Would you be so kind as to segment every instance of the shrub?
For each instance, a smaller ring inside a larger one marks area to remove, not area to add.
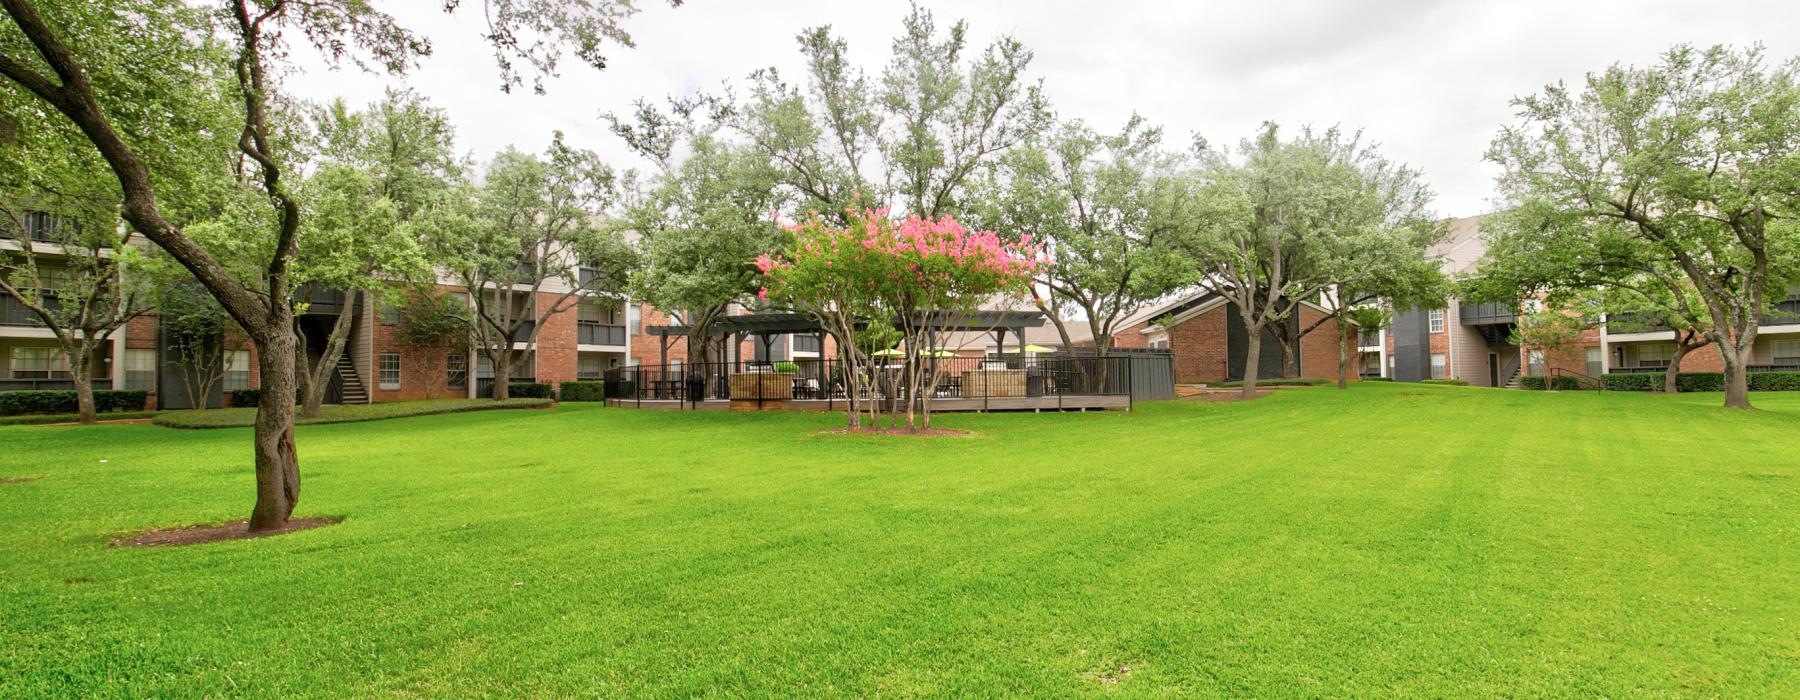
[[[144,390],[107,390],[93,392],[96,410],[100,412],[129,411],[142,411],[147,403],[148,391]]]
[[[515,398],[552,398],[551,384],[538,382],[511,382],[509,386],[509,396]]]
[[[1390,377],[1363,377],[1360,381],[1375,382],[1393,382],[1394,380]]]
[[[1657,391],[1661,389],[1664,375],[1660,373],[1610,373],[1603,376],[1602,380],[1606,389],[1614,391]]]
[[[0,392],[0,415],[51,414],[74,413],[78,411],[78,401],[76,392],[72,390]],[[98,390],[93,392],[96,412],[129,411],[141,411],[146,403],[148,392],[143,390]]]
[[[566,381],[559,384],[560,400],[581,402],[588,401],[602,401],[605,396],[605,383],[597,381]]]
[[[259,405],[261,392],[261,389],[244,389],[231,391],[230,405],[233,407],[254,407]]]
[[[1468,381],[1460,379],[1425,379],[1418,382],[1422,384],[1444,385],[1455,386],[1468,386]]]
[[[1748,377],[1749,391],[1800,391],[1800,372],[1764,372],[1762,373],[1751,373]]]
[[[788,361],[781,361],[773,364],[773,371],[777,373],[783,373],[794,374],[798,373],[800,368],[796,363]]]
[[[1335,384],[1335,380],[1316,378],[1270,378],[1257,380],[1257,387],[1302,386],[1319,386],[1329,384]],[[1242,381],[1227,381],[1212,385],[1220,387],[1238,387],[1242,385]]]
[[[1724,382],[1723,373],[1713,372],[1703,372],[1699,373],[1680,373],[1677,378],[1677,389],[1681,392],[1718,392],[1724,390]]]
[[[1532,390],[1544,390],[1546,387],[1546,378],[1542,376],[1524,376],[1519,378],[1520,385],[1523,389]]]

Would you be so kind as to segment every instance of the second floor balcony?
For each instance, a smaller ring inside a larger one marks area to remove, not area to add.
[[[0,293],[0,326],[23,327],[44,327],[42,320],[37,314],[9,294]],[[55,299],[45,299],[46,303],[54,309]]]
[[[622,346],[626,344],[627,335],[625,326],[582,321],[577,325],[579,345],[595,345]]]
[[[1665,316],[1652,312],[1626,312],[1609,315],[1607,321],[1607,332],[1612,335],[1668,332],[1672,330]],[[1758,326],[1800,325],[1800,297],[1791,297],[1778,303],[1767,313],[1760,318]]]

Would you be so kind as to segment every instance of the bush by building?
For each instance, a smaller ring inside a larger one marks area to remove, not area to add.
[[[75,413],[78,409],[77,393],[72,390],[50,390],[46,391],[26,391],[0,392],[0,415],[49,414]],[[143,411],[149,393],[144,390],[97,390],[93,392],[96,412]]]
[[[593,402],[602,401],[605,397],[605,383],[598,381],[566,381],[559,384],[560,400],[575,402]]]

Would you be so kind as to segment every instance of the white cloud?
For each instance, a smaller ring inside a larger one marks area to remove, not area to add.
[[[1480,159],[1493,132],[1510,117],[1509,98],[1619,62],[1646,62],[1674,43],[1766,43],[1773,58],[1800,55],[1800,34],[1775,29],[1800,27],[1800,3],[1728,1],[1483,2],[1448,0],[1256,3],[1050,2],[926,2],[942,24],[966,18],[975,43],[1011,32],[1036,53],[1035,68],[1061,115],[1111,128],[1135,111],[1164,126],[1178,146],[1194,131],[1217,143],[1234,143],[1264,120],[1361,128],[1391,156],[1422,169],[1438,193],[1437,209],[1447,216],[1487,210],[1493,170]],[[401,18],[433,39],[437,53],[404,81],[448,111],[458,126],[460,143],[481,158],[508,145],[539,151],[558,128],[576,145],[594,149],[624,165],[634,164],[597,115],[628,109],[632,101],[735,83],[755,67],[774,66],[797,78],[801,68],[793,37],[803,28],[828,23],[851,42],[853,55],[872,73],[888,60],[890,40],[908,6],[900,1],[754,3],[728,0],[690,0],[679,9],[652,2],[628,24],[638,48],[613,48],[603,73],[569,62],[546,96],[500,93],[493,62],[473,16],[449,18],[434,10],[439,3],[416,2]],[[291,91],[314,100],[342,95],[356,103],[374,100],[394,78],[312,68],[289,77]]]

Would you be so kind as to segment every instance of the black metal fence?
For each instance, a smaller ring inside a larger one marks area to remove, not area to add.
[[[760,404],[792,400],[825,401],[828,409],[841,408],[855,389],[858,400],[887,401],[902,405],[910,398],[907,371],[900,358],[875,358],[856,382],[845,376],[846,365],[837,359],[808,359],[795,362],[753,361],[631,366],[608,369],[603,377],[607,399],[640,404],[645,401],[680,402],[686,409],[708,401],[736,401]],[[1132,396],[1133,360],[1129,357],[1037,357],[1010,355],[999,357],[951,357],[923,358],[919,371],[936,371],[937,383],[927,390],[931,399],[974,399],[983,401],[983,408],[1017,398],[1053,398],[1059,402],[1064,397],[1091,396]]]

